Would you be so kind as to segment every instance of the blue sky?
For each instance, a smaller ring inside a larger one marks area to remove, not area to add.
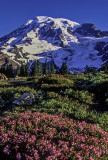
[[[37,16],[49,16],[55,18],[66,18],[79,23],[94,23],[97,27],[98,28],[102,30],[107,30],[108,32],[108,0],[1,0],[0,3],[0,37],[6,34],[11,32],[16,29],[22,25],[27,21]]]

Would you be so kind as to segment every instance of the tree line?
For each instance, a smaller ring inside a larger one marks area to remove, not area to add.
[[[11,78],[15,78],[16,76],[21,77],[37,76],[52,74],[68,74],[68,68],[66,64],[67,63],[63,63],[60,69],[57,69],[56,65],[51,65],[47,63],[47,58],[45,61],[44,67],[42,64],[39,60],[35,61],[35,65],[31,68],[33,69],[30,69],[30,63],[28,62],[25,64],[21,64],[21,66],[18,66],[17,69],[14,69],[12,65],[13,64],[8,64],[7,62],[6,66],[2,65],[0,69],[0,73],[4,73],[3,74],[7,76],[5,77]]]
[[[52,65],[47,63],[47,59],[46,58],[45,63],[43,66],[42,64],[39,60],[35,61],[35,65],[34,65],[31,70],[30,67],[30,63],[28,62],[25,64],[21,64],[21,66],[18,66],[17,69],[14,69],[11,63],[10,65],[8,61],[6,58],[5,65],[2,65],[0,69],[0,73],[2,73],[8,78],[15,78],[16,76],[21,77],[38,76],[46,75],[51,74],[61,74],[66,75],[64,74],[69,74],[67,65],[65,64],[67,63],[63,63],[60,69],[58,69],[56,65]],[[84,73],[86,74],[91,72],[95,74],[98,71],[105,71],[103,72],[108,73],[108,65],[104,65],[100,68],[102,69],[96,70],[93,66],[92,68],[87,66],[86,64],[85,71]]]

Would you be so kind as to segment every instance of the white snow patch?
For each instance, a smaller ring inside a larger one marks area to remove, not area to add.
[[[46,21],[50,18],[46,16],[38,16],[36,17],[38,21],[38,23],[41,23]]]
[[[10,44],[12,41],[18,39],[14,37],[13,37],[9,39],[6,43]]]
[[[27,25],[33,22],[33,19],[26,22],[28,23],[24,24]]]

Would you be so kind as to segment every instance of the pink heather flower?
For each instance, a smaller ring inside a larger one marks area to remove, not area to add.
[[[1,123],[0,130],[0,142],[1,146],[5,142],[6,142],[14,147],[9,147],[9,145],[8,145],[4,148],[4,152],[8,154],[10,153],[10,148],[13,150],[14,148],[17,152],[18,148],[20,150],[18,143],[21,144],[22,142],[26,142],[26,146],[24,146],[24,151],[26,148],[26,153],[24,153],[25,157],[26,160],[33,160],[33,159],[37,160],[40,158],[38,152],[42,154],[43,156],[45,155],[44,159],[49,160],[64,159],[68,159],[71,157],[69,157],[72,151],[78,159],[78,160],[82,160],[84,154],[88,159],[93,160],[92,155],[94,155],[94,157],[98,157],[98,159],[101,159],[103,154],[106,154],[106,145],[107,141],[106,136],[107,134],[93,125],[92,127],[92,124],[88,124],[85,122],[81,122],[66,118],[62,118],[62,115],[50,115],[46,113],[32,112],[34,113],[30,112],[26,111],[28,112],[22,113],[17,118],[13,116],[13,117],[9,116],[5,122],[6,123]],[[23,154],[18,153],[16,157],[18,159],[16,160],[21,160]],[[102,138],[97,138],[96,133],[100,134]],[[55,143],[54,138],[58,139],[57,140],[57,144]],[[7,127],[9,125],[10,129],[9,131]],[[92,134],[92,136],[89,135],[90,131]],[[17,128],[17,133],[15,129],[15,128]],[[62,139],[66,138],[65,141]],[[42,122],[43,126],[41,124]],[[90,156],[91,153],[91,158]]]
[[[25,155],[26,159],[27,160],[33,160],[33,158],[27,155]]]
[[[11,145],[7,145],[4,149],[3,152],[8,154],[12,151],[9,150],[10,146]]]
[[[34,150],[34,154],[35,160],[38,160],[39,159],[39,155],[37,150]]]
[[[102,154],[102,150],[100,149],[99,153],[98,151],[97,153],[98,157]]]
[[[19,146],[17,145],[14,147],[16,151],[18,150]]]
[[[49,156],[45,159],[48,160],[57,160],[57,159],[55,155],[53,156]]]
[[[85,138],[86,137],[82,136],[80,138],[82,142],[85,142]]]
[[[21,154],[19,153],[18,152],[16,158],[19,160],[21,160]]]
[[[78,160],[82,160],[82,157],[78,155],[77,156]]]

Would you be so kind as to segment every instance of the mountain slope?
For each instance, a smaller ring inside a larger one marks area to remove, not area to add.
[[[35,18],[31,20],[30,20],[19,28],[9,34],[4,36],[5,37],[0,38],[0,51],[2,55],[7,56],[11,61],[12,62],[16,64],[16,66],[21,64],[23,61],[24,63],[28,60],[33,60],[38,59],[43,63],[44,63],[46,58],[49,63],[53,63],[55,64],[60,68],[63,62],[66,62],[70,71],[79,72],[79,71],[83,71],[85,66],[87,65],[92,67],[93,66],[99,68],[104,63],[108,63],[108,32],[106,31],[101,31],[96,28],[94,24],[85,24],[87,23],[80,25],[81,24],[66,19],[60,18],[54,18],[42,16],[39,16]]]

